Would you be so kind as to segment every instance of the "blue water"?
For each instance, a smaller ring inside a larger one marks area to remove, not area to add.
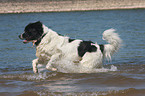
[[[73,92],[74,95],[76,91],[77,92],[83,92],[79,94],[88,94],[84,92],[94,92],[97,94],[102,91],[108,94],[108,90],[114,90],[118,92],[118,90],[125,90],[133,87],[135,91],[139,89],[145,90],[145,69],[144,71],[145,65],[145,9],[136,9],[134,10],[119,10],[97,11],[71,12],[34,13],[14,14],[0,14],[0,85],[3,89],[3,91],[0,87],[0,94],[5,95],[5,93],[13,95],[21,94],[25,91],[30,91],[34,92],[42,89],[46,91],[41,90],[38,94],[44,93],[48,95],[49,92]],[[43,74],[36,75],[32,72],[32,68],[31,61],[36,58],[35,53],[35,47],[32,47],[31,43],[27,44],[23,44],[21,40],[19,40],[18,35],[24,32],[24,28],[27,24],[31,22],[35,22],[36,21],[40,21],[50,28],[54,30],[60,34],[68,36],[72,38],[77,39],[90,40],[99,44],[105,44],[106,42],[102,40],[102,34],[104,30],[111,28],[115,28],[123,41],[123,45],[117,54],[114,55],[111,62],[104,62],[104,67],[109,67],[112,65],[116,66],[118,70],[117,72],[109,73],[84,74],[67,74],[52,72]],[[39,82],[38,87],[34,87],[36,90],[31,89],[30,86],[34,86],[36,82]],[[14,90],[8,91],[6,90],[11,89],[9,83],[16,87]],[[103,80],[109,81],[103,84]],[[24,88],[29,86],[28,90]],[[46,86],[44,87],[44,81]],[[17,83],[23,83],[21,84],[15,84]],[[132,96],[131,94],[127,96]],[[135,93],[138,94],[138,91]],[[43,81],[42,83],[41,78]],[[116,82],[116,84],[113,83]]]

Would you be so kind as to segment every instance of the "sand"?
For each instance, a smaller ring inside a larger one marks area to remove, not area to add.
[[[11,1],[13,0],[0,0],[0,13],[21,13],[38,12],[54,12],[71,11],[80,11],[97,10],[102,10],[119,9],[130,9],[141,8],[145,8],[145,0],[17,0]]]

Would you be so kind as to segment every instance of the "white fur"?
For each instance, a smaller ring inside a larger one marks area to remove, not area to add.
[[[106,44],[104,50],[105,48],[103,55],[101,52],[100,48],[98,44],[92,44],[95,45],[97,47],[97,51],[95,52],[86,52],[82,58],[78,56],[78,51],[77,49],[79,45],[82,40],[75,40],[70,43],[68,41],[69,37],[60,36],[54,31],[48,28],[44,25],[43,24],[43,29],[44,33],[47,33],[43,38],[39,45],[36,48],[36,55],[38,58],[33,60],[32,62],[34,74],[38,72],[37,65],[40,64],[45,64],[47,69],[49,70],[56,71],[71,73],[88,73],[93,71],[91,70],[102,67],[102,64],[103,56],[111,59],[111,55],[119,49],[121,41],[117,33],[114,33],[115,29],[111,29],[104,31],[103,36],[104,39],[111,44]]]
[[[103,40],[105,40],[110,44],[106,44],[105,46],[104,55],[108,60],[111,60],[111,56],[112,56],[114,52],[117,52],[121,45],[122,41],[119,37],[119,36],[116,32],[115,34],[115,29],[109,29],[105,31],[104,30],[103,36]]]

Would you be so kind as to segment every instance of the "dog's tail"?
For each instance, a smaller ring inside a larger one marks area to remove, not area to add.
[[[110,44],[106,44],[103,46],[102,44],[103,48],[103,56],[109,60],[111,60],[111,55],[112,57],[113,53],[118,51],[118,50],[121,46],[122,41],[117,33],[114,32],[117,30],[113,29],[109,29],[105,31],[104,30],[103,36],[103,40],[105,40]]]

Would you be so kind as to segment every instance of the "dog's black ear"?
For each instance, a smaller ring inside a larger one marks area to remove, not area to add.
[[[34,27],[37,32],[38,34],[39,32],[40,37],[43,33],[42,23],[39,21],[38,21],[33,24],[33,26],[34,24],[33,29]]]
[[[38,24],[42,24],[42,22],[40,21],[38,21],[34,23]]]
[[[41,27],[42,27],[42,23],[39,21],[36,22],[32,24],[35,26],[36,30],[37,29]]]

